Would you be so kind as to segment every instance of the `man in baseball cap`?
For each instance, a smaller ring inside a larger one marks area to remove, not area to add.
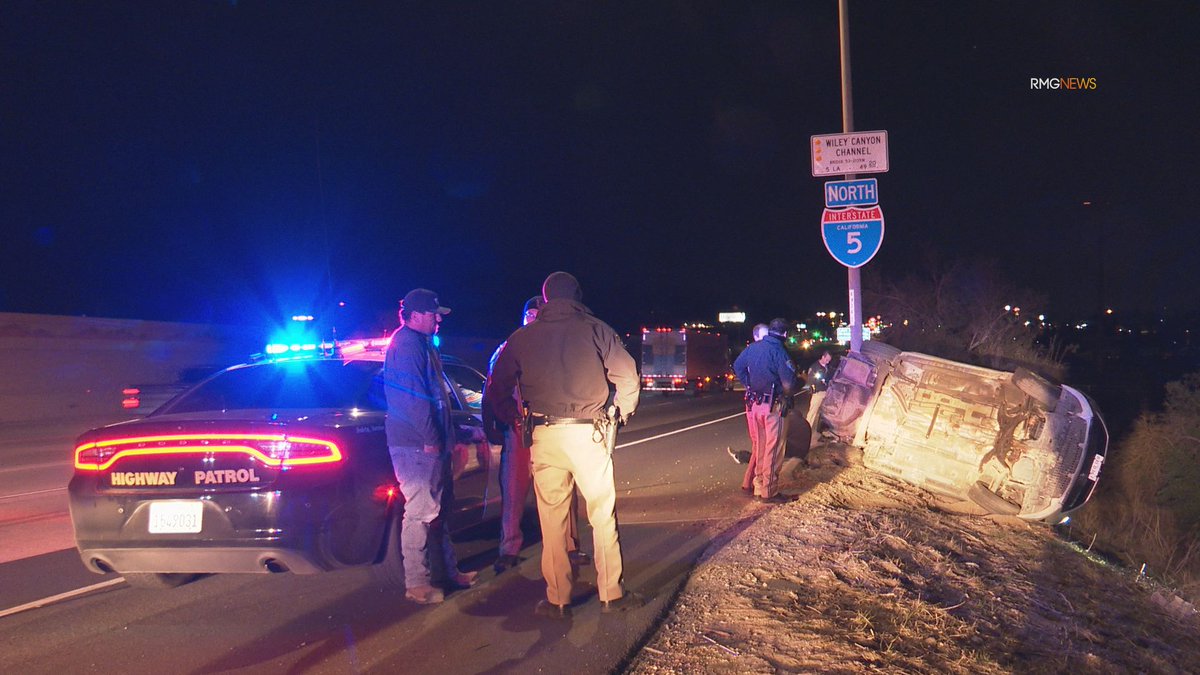
[[[441,306],[436,293],[430,289],[416,288],[407,293],[401,301],[401,312],[436,313],[440,315],[445,315],[451,312],[449,308]]]
[[[441,358],[431,340],[448,308],[442,306],[432,290],[418,288],[409,292],[401,302],[400,317],[403,325],[393,333],[385,356],[384,375],[387,410],[385,429],[394,471],[405,501],[400,539],[407,599],[420,604],[443,602],[445,590],[469,587],[476,583],[476,572],[460,572],[445,521],[452,504],[450,457],[456,440]]]

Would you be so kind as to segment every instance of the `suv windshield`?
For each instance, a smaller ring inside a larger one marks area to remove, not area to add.
[[[382,363],[368,361],[302,360],[265,363],[233,368],[222,373],[180,397],[161,413],[177,413],[220,410],[259,409],[312,409],[317,408],[387,410],[379,375]]]

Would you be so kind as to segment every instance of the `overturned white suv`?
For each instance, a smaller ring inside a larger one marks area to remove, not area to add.
[[[1025,368],[1004,372],[912,352],[902,352],[886,344],[867,341],[859,353],[848,353],[841,359],[821,408],[821,419],[835,435],[863,449],[865,466],[940,494],[972,501],[990,512],[1055,524],[1087,501],[1095,489],[1107,450],[1108,431],[1092,399],[1067,385],[1054,385]]]

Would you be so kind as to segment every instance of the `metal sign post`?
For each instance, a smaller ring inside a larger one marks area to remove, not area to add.
[[[854,130],[852,95],[848,15],[848,0],[839,0],[840,57],[843,112],[843,131],[848,133]],[[848,286],[851,341],[851,351],[856,353],[861,351],[861,317],[862,313],[861,292],[861,277],[858,267],[849,267],[848,272]],[[855,175],[846,175],[846,180],[855,179]]]

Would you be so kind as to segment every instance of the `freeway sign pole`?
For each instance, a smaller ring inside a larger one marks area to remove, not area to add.
[[[854,131],[849,37],[848,0],[839,0],[840,55],[843,113],[843,131],[847,133]],[[862,322],[861,277],[858,267],[849,267],[848,272],[848,293],[851,341],[850,346],[852,352],[860,352],[862,343],[861,328]],[[849,174],[844,177],[850,181],[857,176]]]

